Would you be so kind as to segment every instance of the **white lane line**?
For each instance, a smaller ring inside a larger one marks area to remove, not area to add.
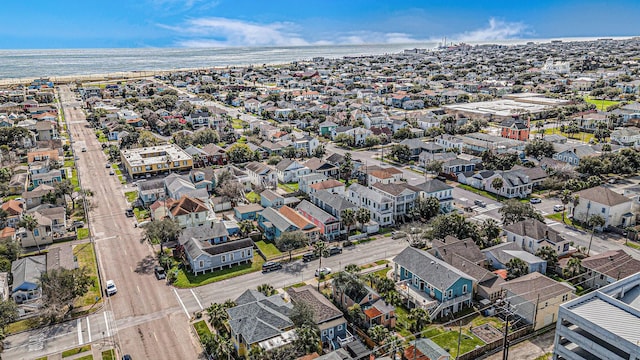
[[[78,341],[79,345],[82,345],[83,343],[82,331],[81,324],[81,319],[77,319],[77,325]]]
[[[87,326],[88,342],[90,343],[92,342],[91,335],[90,324],[89,317],[86,318]]]
[[[136,285],[137,290],[139,294],[141,293],[140,289],[138,285]]]
[[[106,331],[106,337],[110,337],[111,336],[110,333],[108,321],[107,314],[107,312],[104,312],[103,315],[104,315]]]
[[[189,320],[191,318],[187,309],[180,297],[178,293],[174,287],[173,290],[186,315]]]
[[[193,290],[194,289],[190,289],[190,291],[194,297],[201,310],[203,310],[203,307],[201,303],[196,295]]]

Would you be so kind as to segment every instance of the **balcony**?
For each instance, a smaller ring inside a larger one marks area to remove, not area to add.
[[[420,291],[413,286],[411,284],[409,280],[404,280],[396,283],[396,288],[399,294],[403,297],[406,302],[406,306],[410,308],[409,303],[413,303],[415,307],[419,307],[428,310],[435,308],[439,305],[439,301],[433,298],[423,291]]]
[[[353,335],[347,330],[346,331],[346,335],[344,338],[338,337],[337,336],[337,340],[339,347],[343,347],[346,344],[351,342],[355,339]]]

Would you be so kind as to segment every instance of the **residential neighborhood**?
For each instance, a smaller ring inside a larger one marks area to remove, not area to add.
[[[631,329],[638,320],[640,149],[638,81],[640,40],[635,39],[537,43],[506,46],[460,44],[435,50],[415,49],[393,54],[335,58],[320,57],[284,64],[159,72],[140,77],[57,83],[46,78],[0,88],[0,258],[0,301],[10,309],[2,326],[8,335],[4,355],[18,360],[25,346],[44,357],[103,341],[144,358],[144,346],[135,343],[137,326],[164,340],[180,336],[180,346],[170,351],[193,353],[215,359],[477,359],[554,332],[553,359],[633,359],[640,356],[639,337]],[[36,332],[72,327],[50,345]]]

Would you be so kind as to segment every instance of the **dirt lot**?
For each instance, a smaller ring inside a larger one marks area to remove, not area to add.
[[[535,360],[537,358],[553,351],[553,347],[555,331],[551,331],[537,337],[526,341],[509,348],[509,359],[528,360]],[[486,358],[488,360],[502,360],[502,351]]]

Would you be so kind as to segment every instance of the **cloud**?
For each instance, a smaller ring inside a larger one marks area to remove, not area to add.
[[[146,0],[150,5],[158,8],[162,8],[166,10],[173,10],[186,11],[190,10],[196,6],[201,10],[204,9],[208,9],[217,6],[219,2],[217,1],[210,1],[204,2],[204,0]]]
[[[488,27],[478,29],[454,35],[451,37],[453,41],[464,42],[462,41],[471,42],[478,42],[496,40],[502,40],[521,37],[528,34],[528,26],[520,22],[508,22],[497,20],[492,17],[489,21]]]

